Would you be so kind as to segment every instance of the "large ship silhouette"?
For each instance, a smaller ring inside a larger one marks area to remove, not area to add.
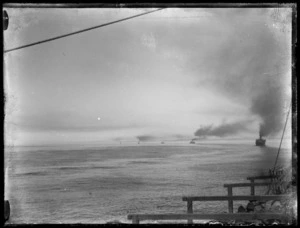
[[[260,130],[259,135],[259,139],[256,139],[256,140],[255,144],[256,142],[256,146],[265,146],[266,141],[267,140],[262,138],[262,134]]]

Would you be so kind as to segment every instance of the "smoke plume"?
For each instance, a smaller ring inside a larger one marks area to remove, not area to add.
[[[155,137],[154,136],[146,135],[142,135],[135,137],[140,141],[149,141],[155,139]]]
[[[247,124],[249,124],[249,121],[239,121],[241,122],[228,123],[224,123],[218,126],[209,125],[207,126],[201,126],[194,134],[194,135],[199,137],[212,136],[223,137],[231,135],[234,135],[240,132],[247,130]]]
[[[199,84],[204,85],[212,91],[227,97],[233,101],[249,107],[249,112],[255,116],[260,123],[259,130],[263,136],[275,135],[282,129],[285,116],[286,106],[284,102],[290,99],[287,90],[291,89],[289,80],[291,64],[291,43],[289,25],[291,25],[291,14],[284,11],[279,11],[276,19],[270,10],[253,10],[238,9],[232,12],[232,16],[230,20],[225,15],[222,22],[224,27],[223,36],[218,37],[210,48],[210,55],[206,57],[209,61],[205,60],[201,55],[196,53],[189,61],[190,66],[199,77]],[[196,136],[210,135],[223,137],[223,136],[236,134],[241,130],[245,130],[242,123],[225,124],[220,126],[203,126],[195,132]],[[243,18],[238,12],[243,12]],[[261,18],[256,21],[255,18]]]
[[[259,95],[252,100],[251,111],[261,117],[261,122],[259,128],[259,132],[261,136],[266,136],[271,135],[282,130],[283,124],[284,114],[282,97],[283,97],[282,90],[281,92],[280,88],[266,87],[262,94]]]

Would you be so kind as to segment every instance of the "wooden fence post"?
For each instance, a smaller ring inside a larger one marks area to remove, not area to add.
[[[193,214],[193,201],[191,200],[187,200],[187,213],[189,214]],[[188,219],[188,224],[193,224],[193,219]]]
[[[132,220],[133,222],[133,224],[139,224],[139,221],[138,216],[133,216]]]
[[[229,213],[233,213],[233,201],[231,197],[233,196],[232,189],[232,187],[230,186],[227,187],[228,191],[228,197],[230,197],[228,200],[228,207]]]
[[[254,185],[251,185],[251,194],[250,192],[251,196],[254,196],[255,194],[255,188],[254,183],[254,179],[249,180],[252,182],[250,183]]]
[[[132,218],[132,224],[139,224],[140,223],[139,216],[137,215],[132,215],[131,220]]]

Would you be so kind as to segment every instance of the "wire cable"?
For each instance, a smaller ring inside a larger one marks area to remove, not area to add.
[[[106,26],[120,22],[134,18],[148,14],[164,9],[166,8],[161,8],[155,10],[146,12],[141,14],[139,14],[129,17],[114,21],[96,26],[81,30],[67,34],[55,37],[40,41],[32,43],[14,48],[8,49],[9,50],[4,50],[4,53],[6,53],[17,50],[40,44],[59,39],[69,36],[85,32],[91,30]]]
[[[286,120],[282,135],[280,143],[278,150],[277,155],[274,166],[273,170],[275,170],[276,165],[278,160],[279,153],[280,151],[283,138],[286,127],[288,120],[289,115],[291,107],[291,102],[289,108],[289,110],[288,111]]]

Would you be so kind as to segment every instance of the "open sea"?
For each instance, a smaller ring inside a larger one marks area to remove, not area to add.
[[[253,141],[214,142],[191,144],[187,142],[143,143],[138,144],[131,142],[118,144],[88,145],[75,145],[32,147],[5,147],[5,199],[10,200],[11,210],[9,224],[40,223],[45,224],[52,223],[104,223],[115,220],[125,223],[131,223],[127,218],[127,214],[142,213],[186,213],[186,202],[182,202],[182,196],[197,196],[226,195],[227,191],[222,185],[226,183],[248,182],[246,177],[264,174],[274,165],[280,141],[267,141],[267,147],[256,147]],[[194,212],[222,213],[227,211],[227,202],[199,202],[194,204]],[[279,165],[291,166],[291,150],[287,142],[280,151]],[[250,188],[234,189],[233,194],[250,194]],[[248,202],[234,203],[234,211],[240,205]],[[263,193],[266,189],[257,189]]]

